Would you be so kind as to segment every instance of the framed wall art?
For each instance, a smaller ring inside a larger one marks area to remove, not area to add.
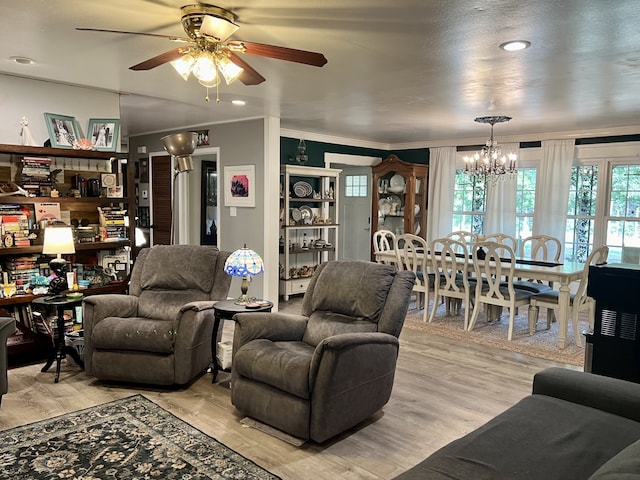
[[[49,135],[51,147],[58,148],[66,148],[71,149],[80,137],[80,133],[77,121],[75,117],[50,113],[44,113],[45,121]]]
[[[247,165],[243,166],[230,166],[224,167],[224,192],[225,206],[246,207],[255,207],[255,165]]]
[[[87,131],[87,136],[92,143],[95,149],[99,151],[116,151],[118,139],[120,123],[120,119],[90,119]]]

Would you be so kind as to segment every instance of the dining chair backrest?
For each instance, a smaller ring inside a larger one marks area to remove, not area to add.
[[[468,288],[468,281],[470,266],[470,261],[468,245],[462,242],[445,237],[433,240],[431,243],[431,252],[434,252],[430,256],[433,268],[436,275],[440,275],[441,281],[439,287],[440,291],[451,291],[458,292],[462,291],[465,286]],[[456,282],[459,278],[462,282]]]
[[[608,246],[601,246],[601,247],[594,249],[587,258],[584,269],[582,273],[579,285],[576,291],[573,303],[574,309],[588,301],[587,290],[589,267],[592,265],[602,265],[607,263],[609,248]]]
[[[416,275],[416,283],[413,290],[418,290],[429,287],[429,281],[427,273],[428,268],[428,246],[425,239],[412,234],[402,234],[397,237],[396,242],[397,247],[396,249],[398,268],[402,270],[408,270],[413,271]]]
[[[507,245],[501,243],[489,241],[475,243],[472,247],[472,261],[477,278],[479,284],[482,278],[483,290],[482,295],[489,298],[494,298],[504,300],[505,296],[501,288],[507,286],[510,296],[513,296],[514,289],[513,282],[516,258],[513,249]],[[484,254],[484,259],[479,254],[480,249]]]
[[[446,237],[460,242],[469,244],[473,243],[477,241],[477,236],[475,233],[468,231],[461,230],[459,231],[450,232]]]
[[[385,263],[390,264],[394,261],[389,261],[387,257],[379,256],[376,254],[381,253],[386,253],[395,251],[396,247],[396,234],[389,230],[381,229],[373,233],[373,241],[374,257],[377,263]]]
[[[522,240],[520,248],[520,258],[552,262],[557,262],[560,260],[561,250],[561,243],[559,239],[548,235],[533,235]]]
[[[482,236],[482,241],[492,241],[507,245],[515,252],[517,251],[517,242],[516,238],[508,234],[500,233],[493,233]]]

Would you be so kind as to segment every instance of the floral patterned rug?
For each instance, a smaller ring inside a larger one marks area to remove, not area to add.
[[[140,394],[116,401],[0,432],[0,479],[68,479],[75,480],[180,479],[200,480],[207,479],[280,479],[251,461],[176,417]]]

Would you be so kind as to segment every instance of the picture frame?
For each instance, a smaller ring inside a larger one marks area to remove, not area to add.
[[[46,124],[50,142],[52,148],[60,148],[73,149],[74,143],[76,143],[81,137],[79,126],[77,120],[72,116],[50,113],[44,113],[45,122]]]
[[[120,119],[90,118],[87,130],[87,137],[97,151],[116,151],[119,135]]]
[[[255,178],[255,165],[243,165],[241,166],[228,166],[224,167],[224,192],[225,206],[230,207],[255,207],[255,191],[256,187]]]
[[[203,146],[207,146],[210,144],[209,141],[209,131],[210,130],[207,129],[203,130],[196,130],[193,132],[197,134],[197,142],[196,146],[199,147]]]

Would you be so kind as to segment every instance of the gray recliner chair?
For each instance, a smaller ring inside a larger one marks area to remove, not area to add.
[[[211,339],[214,322],[214,303],[227,297],[232,277],[224,273],[224,263],[229,254],[211,246],[171,245],[143,249],[137,257],[130,278],[129,295],[111,294],[89,296],[83,300],[83,316],[85,343],[83,352],[86,373],[103,380],[163,385],[185,384],[207,369],[212,359]]]
[[[7,338],[15,332],[16,328],[15,320],[10,317],[1,317],[0,320],[0,405],[2,400],[2,395],[8,391],[8,375],[7,377],[8,367]]]
[[[399,271],[393,266],[361,261],[337,261],[322,264],[318,267],[304,296],[301,315],[278,313],[243,313],[235,316],[236,323],[233,346],[231,390],[232,402],[238,410],[255,419],[301,439],[322,442],[358,424],[378,411],[388,402],[392,389],[399,346],[398,337],[403,325],[415,279],[414,272]]]

